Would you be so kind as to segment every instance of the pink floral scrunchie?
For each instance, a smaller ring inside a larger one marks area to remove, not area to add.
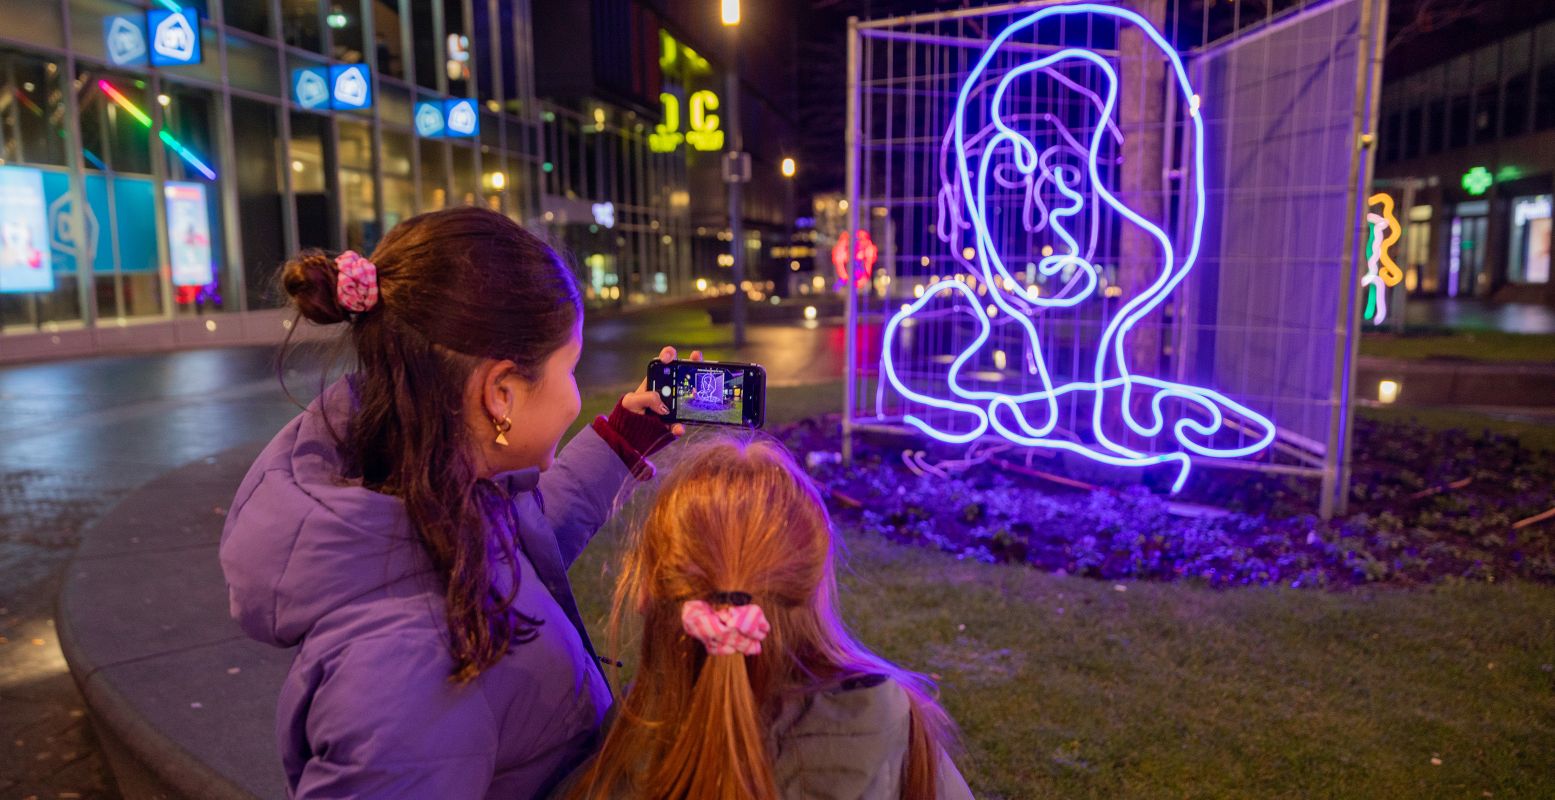
[[[335,262],[337,269],[336,293],[339,304],[349,311],[356,313],[366,312],[376,305],[379,295],[376,266],[366,258],[355,252],[348,250],[336,257]]]

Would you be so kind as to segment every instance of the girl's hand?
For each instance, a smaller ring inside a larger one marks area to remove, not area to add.
[[[646,376],[636,390],[624,396],[621,401],[622,406],[633,413],[642,414],[649,410],[661,415],[670,412],[657,392],[648,391]],[[659,355],[659,360],[665,364],[676,360],[677,352],[674,347],[666,346]],[[683,424],[676,423],[671,429],[673,435],[677,437],[682,436],[685,431]],[[704,360],[701,351],[691,351],[690,360],[699,361]]]

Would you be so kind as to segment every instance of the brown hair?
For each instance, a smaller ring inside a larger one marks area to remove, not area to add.
[[[933,698],[932,683],[869,652],[851,636],[838,615],[834,566],[836,545],[827,512],[817,489],[782,445],[769,439],[720,436],[691,447],[672,471],[634,537],[616,591],[611,626],[612,644],[619,644],[624,616],[641,613],[641,662],[597,759],[575,788],[574,797],[632,796],[680,800],[778,799],[766,732],[785,697],[823,690],[853,676],[882,674],[898,681],[910,699],[909,751],[903,767],[903,798],[934,798],[940,753],[954,738],[951,722]],[[685,601],[736,592],[749,593],[772,627],[758,655],[712,656],[682,629],[681,608]]]
[[[512,535],[492,535],[493,526],[514,526],[510,506],[495,483],[478,479],[463,410],[467,380],[483,359],[511,359],[524,379],[539,380],[545,360],[568,341],[583,310],[575,280],[552,248],[508,218],[491,210],[463,207],[417,215],[395,226],[368,257],[377,268],[379,302],[368,311],[353,315],[336,301],[336,262],[319,250],[304,251],[285,265],[279,280],[301,316],[321,325],[349,322],[348,336],[357,361],[351,383],[356,405],[339,441],[344,478],[359,479],[366,488],[401,498],[416,531],[445,585],[446,616],[455,680],[468,681],[506,654],[511,643],[531,641],[538,623],[510,605],[518,590],[519,571],[512,569],[511,590],[500,593],[494,572],[504,564],[517,564]]]

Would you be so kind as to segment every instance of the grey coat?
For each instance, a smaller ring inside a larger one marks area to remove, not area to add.
[[[909,745],[910,700],[899,683],[882,676],[865,676],[838,687],[785,702],[771,725],[775,780],[785,800],[897,800],[902,796],[901,776]],[[937,798],[941,800],[966,800],[974,796],[951,759],[941,752]],[[592,764],[592,760],[580,767],[555,796],[563,797]],[[630,800],[626,794],[619,794],[615,800]]]

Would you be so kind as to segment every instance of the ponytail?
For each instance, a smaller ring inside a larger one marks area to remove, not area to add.
[[[929,714],[915,695],[909,694],[910,704],[909,744],[902,775],[902,800],[936,800],[938,789],[940,748],[926,718]]]
[[[744,655],[707,656],[692,688],[687,718],[677,727],[660,763],[651,771],[648,785],[662,788],[662,796],[703,800],[776,800],[779,796],[760,719],[760,710],[753,691]]]

